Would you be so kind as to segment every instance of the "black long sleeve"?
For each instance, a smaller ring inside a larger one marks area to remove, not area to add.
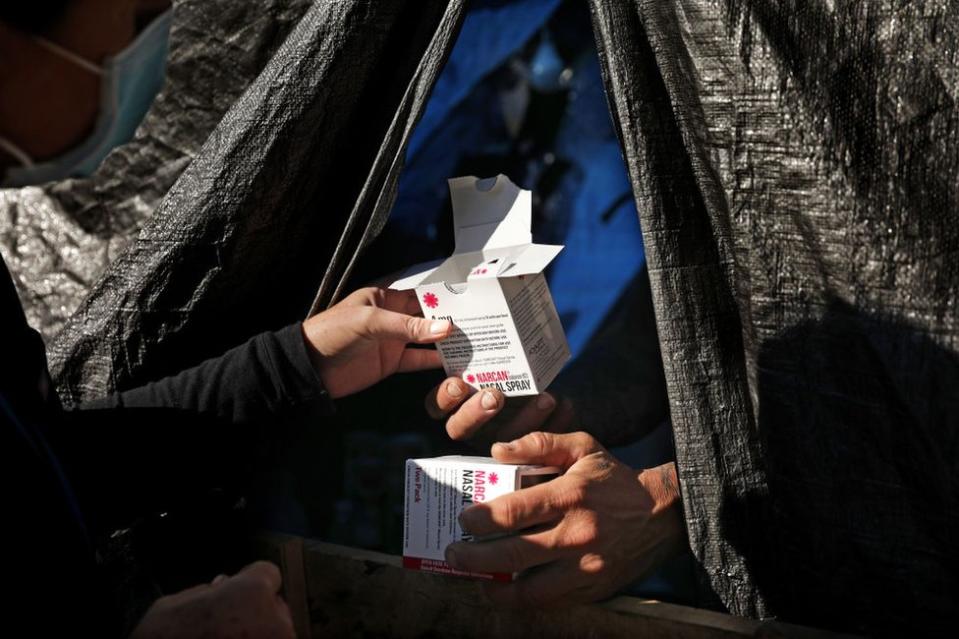
[[[49,437],[94,529],[102,532],[124,525],[145,513],[168,507],[205,489],[238,486],[256,459],[264,451],[289,442],[295,434],[282,426],[291,422],[321,425],[323,417],[331,411],[330,401],[310,362],[299,323],[276,332],[260,334],[242,345],[179,374],[84,405],[79,409],[66,412]]]
[[[300,325],[294,324],[276,332],[263,333],[219,357],[208,360],[179,374],[84,405],[82,409],[128,408],[173,408],[214,417],[234,425],[259,420],[267,416],[275,416],[305,405],[329,406],[329,399],[310,361]]]
[[[81,629],[102,637],[119,633],[124,622],[118,616],[130,606],[115,605],[120,584],[106,583],[94,557],[101,540],[116,528],[129,526],[142,516],[181,504],[218,488],[240,488],[253,461],[263,449],[294,435],[280,426],[285,423],[310,423],[322,428],[322,416],[331,410],[329,399],[311,364],[299,324],[257,336],[242,345],[175,376],[120,393],[71,411],[62,410],[49,377],[42,340],[27,324],[12,281],[0,257],[0,334],[4,341],[0,369],[0,434],[2,441],[3,496],[13,552],[8,572],[13,584],[7,627],[32,627],[38,636],[56,636]],[[57,601],[57,614],[49,615],[49,601]]]

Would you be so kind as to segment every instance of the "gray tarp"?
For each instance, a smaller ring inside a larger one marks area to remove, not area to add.
[[[690,542],[717,595],[734,613],[775,614],[813,624],[879,632],[941,625],[959,598],[959,554],[953,539],[959,527],[959,290],[959,116],[959,19],[948,2],[752,1],[660,0],[594,3],[594,18],[614,119],[618,123],[642,224],[666,377]]]
[[[959,530],[959,317],[959,222],[956,208],[959,183],[959,19],[946,0],[912,2],[828,0],[591,0],[612,115],[621,137],[644,233],[691,548],[702,566],[704,590],[731,612],[883,633],[908,627],[930,630],[956,614],[959,573],[954,531]],[[455,35],[463,3],[316,1],[256,81],[236,102],[227,90],[218,105],[234,104],[199,151],[194,138],[169,89],[137,139],[158,161],[130,158],[132,179],[120,170],[94,188],[62,185],[21,195],[36,208],[68,212],[100,244],[76,258],[79,283],[63,299],[79,294],[112,257],[97,225],[116,216],[127,237],[195,152],[195,157],[126,251],[110,266],[56,339],[53,356],[60,389],[74,401],[175,370],[258,330],[283,323],[330,302],[359,249],[379,230],[389,210],[404,144]],[[248,70],[269,47],[250,45],[228,18],[245,14],[226,2],[178,4],[174,37],[193,27],[183,19],[200,17],[211,33],[235,33],[223,46],[240,46]],[[193,72],[213,83],[234,72],[229,60],[206,58],[197,44]],[[38,308],[66,281],[46,278],[30,291]],[[148,189],[142,199],[119,180],[135,179]],[[35,210],[17,210],[29,234]],[[32,286],[21,267],[19,285]]]
[[[185,0],[177,1],[165,87],[157,98],[133,141],[115,150],[92,177],[24,189],[0,191],[0,247],[18,287],[31,325],[40,330],[49,345],[109,266],[124,251],[230,107],[257,76],[310,4],[309,0],[263,0],[256,2]]]
[[[923,2],[638,0],[592,4],[609,99],[620,132],[643,228],[690,542],[719,599],[739,615],[774,614],[816,625],[884,632],[908,628],[939,629],[959,598],[959,358],[959,111],[959,17],[947,1]]]
[[[408,137],[458,27],[462,3],[424,5],[410,2],[314,2],[258,78],[231,106],[132,242],[112,264],[54,340],[50,353],[52,370],[66,401],[83,401],[107,391],[171,373],[204,356],[213,356],[256,332],[302,319],[313,301],[328,302],[358,249],[386,220],[402,157],[401,145]],[[206,35],[181,32],[198,28],[181,10],[209,11],[189,3],[175,7],[174,32],[190,42],[206,41]],[[174,107],[193,93],[183,85],[181,94],[168,86],[162,95]],[[242,46],[249,34],[231,24],[229,45]],[[217,83],[216,68],[195,60],[183,64],[204,66],[211,77],[197,79]],[[230,52],[217,58],[219,65],[231,66]],[[171,115],[169,122],[184,122],[183,115]]]

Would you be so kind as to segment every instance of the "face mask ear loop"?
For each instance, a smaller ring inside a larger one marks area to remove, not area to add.
[[[0,137],[0,148],[19,162],[23,166],[29,168],[34,166],[34,162],[27,153],[7,139],[1,136]]]
[[[53,42],[41,37],[33,36],[34,41],[41,46],[89,72],[102,77],[105,73],[101,67],[69,50]]]

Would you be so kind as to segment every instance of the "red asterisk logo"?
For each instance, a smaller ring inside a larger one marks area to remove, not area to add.
[[[498,474],[494,472],[489,474],[488,478],[491,485],[496,485],[498,482]]]
[[[426,306],[432,309],[437,307],[439,302],[437,296],[431,292],[427,292],[423,297],[423,301]]]
[[[475,383],[476,379],[474,375],[473,374],[469,374],[466,376],[466,380],[471,384]]]

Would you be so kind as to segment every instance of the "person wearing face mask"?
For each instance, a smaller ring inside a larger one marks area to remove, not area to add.
[[[129,141],[163,83],[171,16],[169,0],[41,0],[29,3],[4,3],[0,13],[0,187],[16,187],[90,175],[114,147]]]

